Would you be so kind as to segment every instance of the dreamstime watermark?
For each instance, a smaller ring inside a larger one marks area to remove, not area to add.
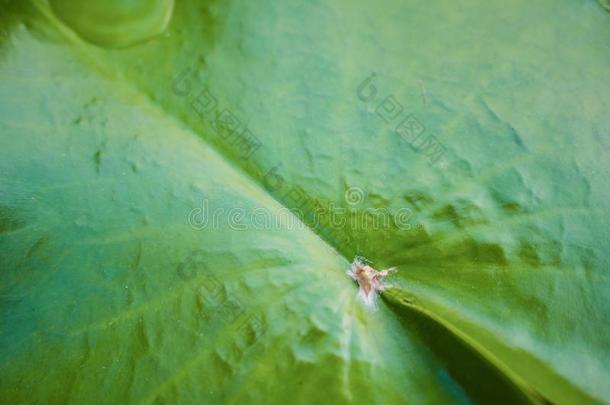
[[[238,149],[240,155],[244,160],[248,160],[262,145],[259,139],[251,132],[247,125],[242,125],[241,119],[228,108],[220,108],[218,99],[207,87],[202,85],[196,86],[193,84],[194,80],[194,73],[190,68],[186,68],[175,77],[172,83],[171,87],[174,94],[180,97],[186,97],[191,108],[200,118],[203,122],[207,122],[218,136],[219,136],[233,148]]]
[[[350,205],[357,205],[364,201],[365,197],[365,193],[364,192],[361,188],[352,186],[353,187],[348,188],[345,193],[344,196],[346,202]]]
[[[378,116],[385,122],[392,125],[396,124],[393,131],[406,141],[415,152],[420,153],[426,156],[431,164],[436,163],[445,152],[446,148],[435,136],[431,135],[424,136],[426,129],[416,118],[413,114],[403,114],[404,108],[393,95],[389,95],[380,102],[375,110]],[[358,85],[356,92],[358,99],[365,103],[369,103],[376,99],[378,91],[373,82],[376,76],[375,71]]]
[[[363,208],[356,213],[350,212],[347,208],[331,203],[326,207],[319,206],[308,212],[300,208],[291,209],[284,207],[272,210],[262,207],[247,209],[240,207],[220,207],[211,209],[209,200],[204,198],[200,207],[196,207],[190,210],[187,216],[188,223],[195,230],[227,228],[237,231],[283,229],[291,230],[327,227],[337,230],[347,228],[357,231],[386,230],[393,228],[410,230],[412,226],[410,222],[413,212],[408,208],[402,208],[393,212],[384,208]]]
[[[212,322],[219,322],[235,328],[238,332],[250,330],[255,338],[260,338],[265,333],[264,324],[260,316],[253,313],[248,312],[237,296],[229,294],[224,286],[218,278],[212,275],[205,261],[205,253],[199,250],[193,252],[182,262],[178,266],[176,270],[178,275],[183,281],[187,282],[197,279],[201,280],[201,284],[199,293],[201,301],[205,309],[205,313],[204,320]]]

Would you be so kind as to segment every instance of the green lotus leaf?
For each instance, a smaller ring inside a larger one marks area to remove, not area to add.
[[[609,119],[610,14],[596,1],[483,2],[351,1],[90,1],[2,0],[0,10],[0,403],[33,403],[322,403],[391,404],[414,403],[604,403],[610,398],[610,237]],[[393,268],[371,309],[358,296],[358,285],[346,274],[356,256],[378,270]]]

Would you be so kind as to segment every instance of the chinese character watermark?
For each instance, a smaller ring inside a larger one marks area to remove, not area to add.
[[[434,136],[430,134],[424,135],[426,129],[421,122],[417,120],[413,114],[408,114],[402,104],[393,95],[389,95],[380,102],[375,109],[376,114],[386,123],[393,126],[393,132],[400,136],[416,152],[422,154],[427,157],[431,164],[436,163],[446,151],[445,146]],[[377,98],[378,92],[377,88],[373,82],[377,74],[373,72],[370,76],[363,80],[357,87],[356,94],[359,100],[365,103],[373,102]]]
[[[180,97],[185,97],[191,108],[199,117],[204,122],[208,123],[214,132],[226,143],[239,153],[244,160],[248,160],[262,145],[260,141],[244,123],[227,107],[220,108],[218,98],[210,92],[208,88],[202,85],[193,85],[193,73],[189,67],[176,76],[173,81],[171,87],[174,94]]]
[[[212,322],[221,322],[235,328],[238,332],[249,331],[253,334],[255,338],[259,338],[265,333],[263,319],[258,315],[247,310],[238,297],[232,294],[228,294],[224,285],[216,276],[211,273],[209,266],[206,265],[205,252],[199,250],[193,252],[182,262],[177,266],[177,274],[185,282],[191,281],[196,278],[201,281],[200,296],[205,308],[204,320]]]

